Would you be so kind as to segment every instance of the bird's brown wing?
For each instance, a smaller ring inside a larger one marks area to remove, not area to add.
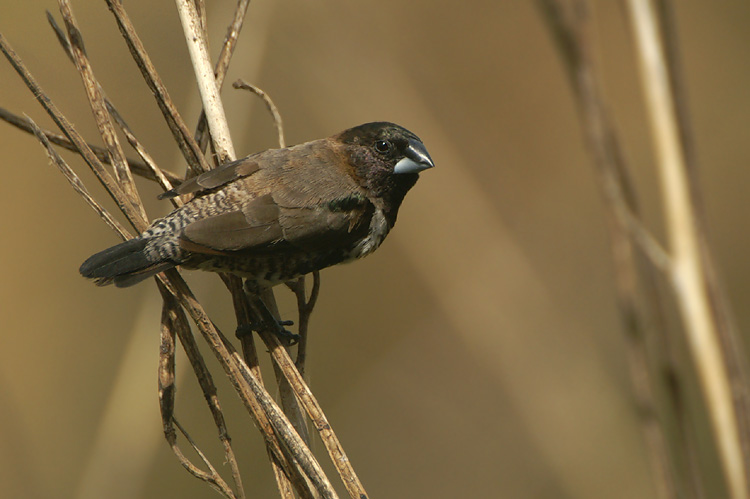
[[[237,181],[250,197],[233,211],[202,219],[188,225],[184,231],[181,244],[186,250],[202,253],[246,252],[251,253],[298,251],[311,252],[322,248],[347,246],[366,235],[374,208],[362,189],[339,162],[346,161],[330,147],[322,147],[322,140],[293,148],[303,154],[292,154],[283,159],[278,155],[273,155],[262,162],[260,173]]]
[[[246,253],[250,254],[277,253],[300,251],[311,252],[324,248],[346,246],[366,235],[374,208],[363,196],[339,200],[338,206],[327,203],[321,206],[285,207],[276,203],[273,194],[266,194],[247,203],[241,211],[235,211],[199,220],[188,225],[182,234],[181,245],[186,250],[198,253],[211,254]]]
[[[175,188],[160,195],[159,199],[172,198],[181,195],[211,190],[241,178],[246,177],[255,173],[260,169],[260,164],[258,154],[242,159],[224,164],[217,168],[187,180]]]
[[[282,149],[269,149],[232,162],[226,163],[214,169],[187,180],[175,188],[160,195],[161,199],[175,197],[179,195],[194,193],[199,195],[226,185],[234,181],[253,175],[262,170],[273,172],[280,175],[289,170],[322,171],[325,177],[326,172],[330,173],[337,168],[330,168],[330,164],[337,160],[345,160],[337,154],[339,147],[329,139],[318,140]],[[271,173],[269,177],[273,178],[275,174]]]

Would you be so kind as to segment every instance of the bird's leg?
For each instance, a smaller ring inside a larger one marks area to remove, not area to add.
[[[238,337],[243,335],[250,334],[254,331],[268,330],[272,332],[281,339],[288,341],[290,345],[296,344],[299,340],[300,336],[289,331],[283,326],[290,326],[295,323],[290,320],[277,320],[260,297],[260,291],[255,284],[246,279],[244,288],[250,300],[250,304],[252,308],[261,320],[247,324],[239,324],[236,333]]]

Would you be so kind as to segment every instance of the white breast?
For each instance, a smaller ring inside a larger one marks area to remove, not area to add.
[[[373,216],[370,223],[368,236],[363,239],[356,245],[348,256],[347,260],[351,260],[364,257],[376,250],[380,245],[390,230],[388,224],[382,209],[377,208]]]

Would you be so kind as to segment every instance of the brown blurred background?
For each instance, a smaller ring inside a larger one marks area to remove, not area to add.
[[[284,117],[289,144],[315,139],[365,121],[392,120],[420,134],[436,163],[405,200],[396,229],[382,249],[365,261],[324,271],[322,295],[313,318],[308,377],[371,497],[648,498],[656,494],[634,406],[614,296],[605,217],[563,69],[533,2],[480,0],[460,9],[448,2],[256,0],[252,5],[227,82],[242,77],[271,93]],[[161,436],[156,389],[159,300],[151,282],[126,290],[97,288],[78,276],[77,267],[88,255],[118,241],[51,166],[33,138],[0,123],[3,279],[0,283],[0,497],[215,497],[215,493],[183,471]],[[676,11],[712,244],[742,331],[750,328],[750,238],[747,233],[750,144],[750,65],[748,61],[750,3],[738,0],[716,3],[680,0]],[[619,2],[593,2],[603,82],[640,192],[648,224],[659,234],[661,225],[658,190],[626,17]],[[73,3],[96,71],[107,92],[162,167],[182,172],[178,153],[103,1]],[[62,110],[91,141],[99,142],[76,73],[62,54],[44,17],[44,9],[58,13],[52,0],[0,2],[0,28]],[[196,123],[199,103],[173,2],[125,2],[154,61],[188,123]],[[229,385],[219,385],[250,497],[275,497],[273,481],[262,444]],[[275,133],[264,107],[253,97],[225,86],[226,105],[238,155],[275,146]],[[191,373],[182,372],[177,414],[216,463],[222,461],[215,431]],[[0,61],[0,105],[52,126],[5,60]],[[192,273],[187,276],[221,328],[230,333],[234,326],[228,295],[214,276]],[[216,53],[235,2],[208,2],[212,48]],[[139,181],[152,217],[164,214],[168,203],[155,201],[157,186]],[[104,194],[75,156],[66,154],[95,196]],[[715,474],[708,474],[709,497],[721,497]],[[281,292],[286,317],[295,317],[289,295]]]

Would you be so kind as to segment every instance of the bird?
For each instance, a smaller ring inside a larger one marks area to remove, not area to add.
[[[415,185],[421,172],[435,165],[422,141],[412,132],[394,123],[372,122],[353,127],[332,136],[281,149],[269,149],[223,165],[187,180],[159,196],[163,199],[193,194],[190,200],[164,217],[157,219],[140,235],[90,256],[79,268],[81,275],[94,280],[97,285],[113,284],[117,287],[129,287],[161,272],[176,267],[234,274],[245,279],[248,286],[258,290],[274,286],[317,270],[363,258],[377,249],[395,224],[399,208],[407,192]]]

